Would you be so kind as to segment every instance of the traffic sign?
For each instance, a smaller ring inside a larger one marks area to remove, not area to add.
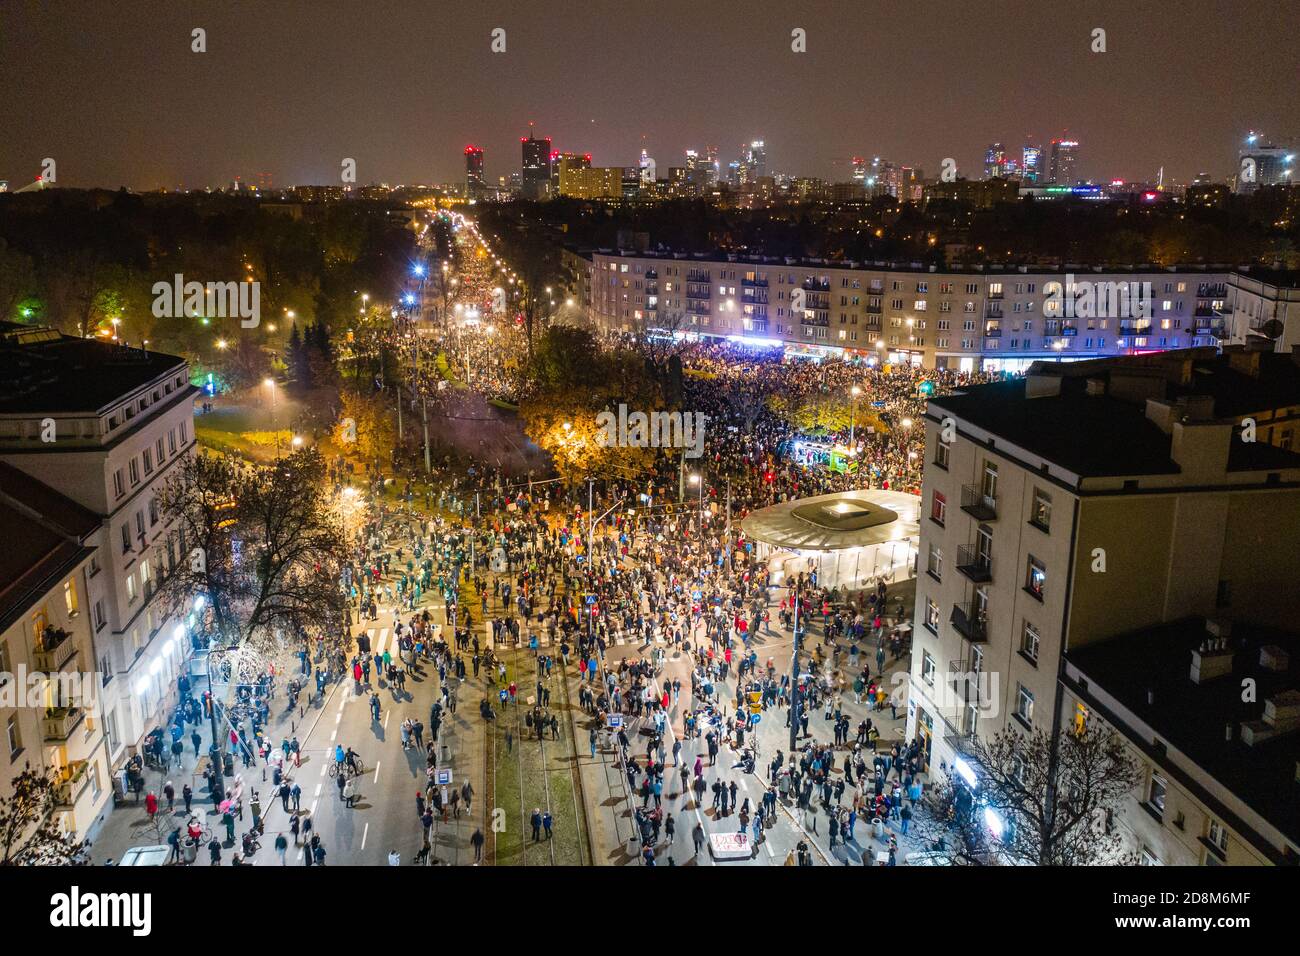
[[[611,729],[620,729],[623,725],[623,716],[619,714],[609,714],[607,717],[607,726]]]
[[[451,768],[435,768],[435,783],[440,786],[447,786],[451,785],[453,777]]]
[[[756,713],[751,716],[751,724],[757,724],[761,722],[761,714]]]
[[[591,605],[595,605],[597,602],[597,594],[585,594],[585,603],[590,606]]]

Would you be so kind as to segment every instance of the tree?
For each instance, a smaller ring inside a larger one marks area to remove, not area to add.
[[[861,435],[870,427],[880,434],[888,431],[878,416],[863,409],[862,402],[853,403],[850,398],[814,393],[794,398],[774,394],[767,401],[769,410],[799,430],[808,433],[823,431],[831,433],[849,432],[851,424]]]
[[[315,448],[304,448],[265,466],[238,466],[219,456],[196,455],[186,459],[158,496],[166,520],[176,523],[188,552],[159,587],[163,602],[171,611],[190,606],[196,596],[203,596],[216,641],[223,645],[248,646],[268,656],[295,642],[300,633],[332,633],[337,631],[346,606],[339,582],[345,542],[341,522],[324,495],[325,464]]]
[[[1112,730],[1095,721],[1081,730],[1062,731],[1055,737],[1038,728],[1029,734],[1007,727],[991,739],[975,738],[970,741],[966,761],[976,768],[980,786],[967,808],[957,810],[960,828],[983,828],[989,850],[1015,863],[1044,866],[1110,865],[1134,862],[1124,853],[1118,829],[1107,824],[1139,782],[1138,767],[1129,755],[1125,742]],[[986,809],[1003,822],[1000,834],[984,825]]]
[[[520,408],[527,436],[549,454],[560,477],[571,485],[591,475],[638,476],[651,468],[657,449],[603,443],[597,417],[601,411],[609,410],[609,403],[570,392],[547,393],[532,398]]]
[[[340,425],[336,427],[336,442],[355,448],[356,453],[364,459],[375,460],[386,458],[396,444],[395,409],[384,401],[385,392],[374,394],[363,394],[349,390],[341,394],[342,410]],[[350,420],[351,428],[346,427]]]
[[[0,865],[67,865],[75,861],[82,852],[83,844],[69,839],[55,821],[54,812],[58,798],[58,783],[52,772],[42,773],[27,767],[12,779],[8,794],[0,792]]]

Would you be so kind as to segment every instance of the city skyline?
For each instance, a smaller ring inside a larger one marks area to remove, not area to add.
[[[636,166],[643,147],[663,170],[685,163],[685,151],[721,143],[724,169],[742,142],[766,141],[769,172],[848,181],[852,155],[878,156],[934,173],[947,156],[956,159],[959,175],[978,179],[988,143],[1005,142],[1009,150],[1065,136],[1082,142],[1081,177],[1151,181],[1163,165],[1167,180],[1187,182],[1202,171],[1224,180],[1235,170],[1238,146],[1250,128],[1284,141],[1298,134],[1300,119],[1285,86],[1297,60],[1282,31],[1247,31],[1218,15],[1223,5],[1202,1],[1176,18],[1105,2],[1086,12],[1015,3],[994,19],[976,11],[911,9],[882,36],[879,15],[820,4],[795,12],[759,4],[720,10],[716,27],[683,32],[670,15],[620,31],[587,22],[577,12],[465,10],[441,23],[395,7],[364,23],[352,23],[338,4],[315,7],[311,30],[303,30],[299,9],[259,10],[251,29],[244,4],[195,14],[127,2],[111,21],[94,10],[85,14],[85,33],[97,40],[91,50],[66,31],[56,36],[28,9],[5,14],[4,63],[38,62],[46,68],[10,76],[11,136],[0,147],[0,173],[15,189],[36,178],[46,157],[58,161],[59,185],[141,189],[215,186],[267,172],[275,184],[338,182],[342,159],[356,159],[357,182],[424,183],[461,181],[466,142],[483,148],[488,183],[518,170],[518,140],[530,123],[558,149],[593,153],[599,166]],[[673,61],[720,62],[731,43],[746,49],[753,71],[688,76],[664,71],[654,50],[673,49]],[[1198,72],[1175,67],[1208,42],[1224,69]],[[285,95],[310,73],[315,91],[310,103]],[[806,30],[807,53],[791,53],[790,30]],[[1107,53],[1090,52],[1091,31],[1106,29]],[[206,53],[191,52],[192,28],[205,29]],[[492,30],[505,29],[506,53],[491,53]],[[1017,14],[1050,30],[1007,28]],[[583,52],[580,67],[556,55],[566,46]],[[998,49],[1000,70],[991,72],[983,51]],[[291,56],[281,46],[284,35],[295,36]],[[1153,59],[1175,68],[1151,73]],[[907,24],[941,24],[923,33]]]

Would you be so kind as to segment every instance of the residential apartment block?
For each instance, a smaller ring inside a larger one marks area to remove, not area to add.
[[[930,401],[925,420],[927,457],[924,475],[912,669],[909,680],[908,735],[926,739],[934,767],[949,766],[971,735],[989,736],[1007,727],[1050,729],[1059,725],[1062,697],[1058,681],[1063,656],[1109,638],[1197,615],[1239,619],[1267,629],[1292,627],[1297,606],[1293,584],[1300,575],[1300,455],[1260,440],[1246,440],[1241,420],[1228,410],[1237,375],[1232,359],[1209,348],[1090,362],[1040,364],[1021,379],[980,386]],[[1300,373],[1288,356],[1284,367],[1272,361],[1258,368],[1276,402],[1292,407],[1300,397]]]
[[[96,549],[88,576],[85,615],[92,632],[95,658],[86,668],[100,673],[103,722],[111,768],[118,769],[144,735],[167,719],[177,697],[176,678],[190,650],[182,628],[157,605],[157,583],[185,555],[185,544],[161,517],[156,494],[193,447],[193,399],[200,391],[190,383],[188,364],[181,358],[104,342],[61,335],[56,330],[0,323],[0,461],[43,482],[97,517],[99,527],[86,543]]]
[[[784,349],[790,355],[859,357],[865,360],[972,371],[1023,371],[1036,360],[1066,361],[1219,344],[1226,335],[1227,268],[1102,270],[1084,265],[1045,270],[1026,266],[940,271],[914,264],[805,261],[677,254],[598,251],[590,254],[589,282],[590,318],[600,328],[633,332],[665,328],[683,336],[722,339]]]
[[[1106,825],[1118,828],[1129,851],[1146,865],[1297,865],[1300,861],[1300,633],[1226,618],[1193,616],[1068,650],[1062,671],[1062,730],[1098,721],[1122,734],[1141,773],[1136,791]]]
[[[15,469],[0,463],[0,533],[6,545],[0,553],[0,724],[4,735],[0,745],[0,793],[12,793],[12,780],[26,769],[52,777],[55,785],[55,813],[63,830],[85,837],[92,832],[111,802],[111,791],[95,657],[92,608],[99,600],[100,567],[93,544],[101,523],[95,514]]]

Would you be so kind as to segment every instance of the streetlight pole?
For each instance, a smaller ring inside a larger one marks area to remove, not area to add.
[[[800,698],[799,683],[800,618],[800,596],[797,586],[795,592],[792,660],[791,671],[790,739],[789,741],[791,762],[794,763],[794,756],[798,749],[797,743],[800,720],[799,714],[801,702]]]
[[[857,399],[862,390],[856,385],[851,388],[851,420],[849,450],[848,459],[845,464],[846,485],[851,485],[850,472],[849,465],[856,455],[855,427],[856,421],[856,405]]]

